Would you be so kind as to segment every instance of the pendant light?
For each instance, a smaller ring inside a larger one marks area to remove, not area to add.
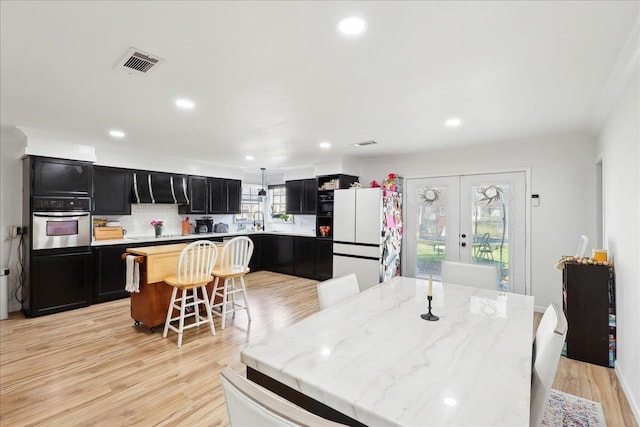
[[[262,174],[262,187],[260,191],[258,192],[258,196],[262,196],[261,197],[268,195],[267,194],[265,190],[265,168],[261,168]]]

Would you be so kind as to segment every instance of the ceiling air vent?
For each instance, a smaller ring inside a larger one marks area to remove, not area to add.
[[[138,49],[130,48],[126,55],[120,60],[116,68],[131,74],[136,73],[147,73],[156,68],[163,61],[161,58],[152,56]]]
[[[377,143],[377,142],[373,140],[368,140],[370,141],[366,141],[357,143],[353,143],[352,145],[358,147],[373,145],[376,145]]]

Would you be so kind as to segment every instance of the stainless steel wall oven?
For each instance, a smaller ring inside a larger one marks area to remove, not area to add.
[[[32,210],[32,250],[83,247],[89,247],[91,243],[90,198],[37,197],[33,197]]]

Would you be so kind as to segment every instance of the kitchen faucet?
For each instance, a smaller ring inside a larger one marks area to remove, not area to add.
[[[259,211],[252,213],[255,214],[253,215],[258,214],[258,223],[260,220],[260,215],[262,215],[262,231],[265,231],[265,218],[264,214],[260,209]],[[256,226],[256,222],[254,218],[254,226]]]

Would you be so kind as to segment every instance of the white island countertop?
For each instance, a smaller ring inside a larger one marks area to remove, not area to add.
[[[427,312],[426,281],[397,277],[317,313],[296,324],[277,331],[262,342],[246,348],[240,358],[247,366],[366,425],[379,426],[529,426],[530,384],[532,356],[533,298],[529,296],[447,284],[434,283],[433,313],[441,318],[434,322],[422,320],[419,314]]]

